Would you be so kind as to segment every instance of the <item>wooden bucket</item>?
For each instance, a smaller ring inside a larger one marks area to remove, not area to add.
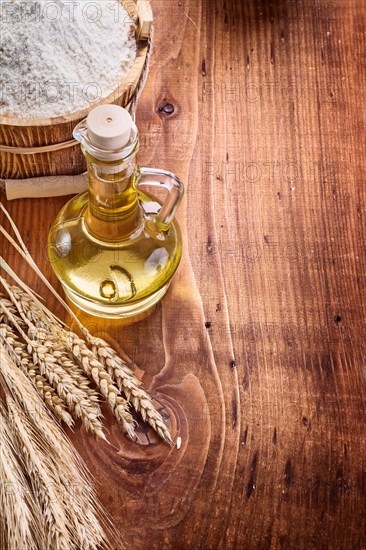
[[[81,151],[79,143],[73,139],[72,132],[77,123],[86,117],[91,109],[98,105],[108,103],[115,103],[127,108],[133,113],[137,100],[147,74],[152,35],[152,12],[150,2],[146,0],[120,0],[136,24],[137,54],[135,61],[129,72],[121,82],[116,90],[104,99],[85,109],[62,116],[46,118],[24,118],[0,117],[0,178],[11,179],[28,178],[42,176],[80,174],[86,170],[85,159]]]

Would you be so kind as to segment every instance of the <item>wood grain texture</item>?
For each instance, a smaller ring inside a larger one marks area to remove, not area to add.
[[[119,452],[77,430],[72,438],[100,482],[100,496],[115,518],[122,544],[135,549],[366,549],[365,310],[366,273],[365,256],[365,148],[366,16],[362,0],[279,0],[275,3],[263,0],[202,2],[154,0],[155,46],[149,80],[137,113],[141,139],[140,164],[168,168],[185,180],[188,189],[179,215],[185,241],[184,258],[167,296],[149,317],[132,326],[83,318],[92,330],[125,350],[137,365],[146,387],[150,387],[169,414],[173,432],[182,436],[181,450],[169,450],[163,444],[135,445],[127,442],[109,417],[110,434]],[[38,201],[24,200],[8,204],[36,258],[56,285],[44,252],[47,229],[64,199]],[[35,280],[22,263],[19,273],[32,284]]]

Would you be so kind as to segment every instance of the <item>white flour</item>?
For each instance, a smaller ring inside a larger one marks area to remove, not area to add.
[[[44,117],[62,115],[87,107],[105,97],[115,90],[120,80],[128,71],[136,57],[136,40],[131,30],[132,20],[118,1],[60,0],[0,0],[0,114],[4,116],[29,117]]]

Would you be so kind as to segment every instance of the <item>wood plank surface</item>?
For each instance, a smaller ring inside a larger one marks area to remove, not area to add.
[[[185,246],[182,263],[166,298],[148,318],[129,326],[81,316],[91,329],[126,351],[139,367],[145,386],[154,392],[169,416],[173,432],[183,437],[180,451],[150,440],[150,444],[138,445],[127,441],[108,417],[110,436],[117,449],[96,441],[77,428],[72,439],[98,480],[100,497],[116,521],[120,544],[135,550],[173,549],[366,549],[366,436],[365,409],[366,359],[365,336],[366,249],[365,234],[365,159],[366,9],[362,0],[226,0],[180,1],[154,0],[155,40],[149,78],[137,113],[141,137],[140,164],[171,169],[185,181],[187,191],[179,215]],[[50,224],[66,198],[6,202],[37,262],[57,287],[46,257],[46,236]],[[1,243],[22,278],[40,290],[31,272]]]

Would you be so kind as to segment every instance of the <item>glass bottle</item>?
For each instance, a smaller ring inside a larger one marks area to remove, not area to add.
[[[87,118],[75,127],[74,136],[81,144],[87,163],[89,190],[71,199],[59,213],[49,233],[48,250],[52,266],[67,295],[74,304],[88,313],[103,317],[117,318],[137,315],[149,309],[163,297],[179,264],[182,251],[182,242],[180,228],[174,217],[184,192],[183,184],[174,174],[160,169],[141,168],[136,164],[135,159],[139,144],[137,128],[128,112],[117,105],[103,105],[92,110]],[[164,203],[142,189],[145,184],[167,190],[167,195]]]

